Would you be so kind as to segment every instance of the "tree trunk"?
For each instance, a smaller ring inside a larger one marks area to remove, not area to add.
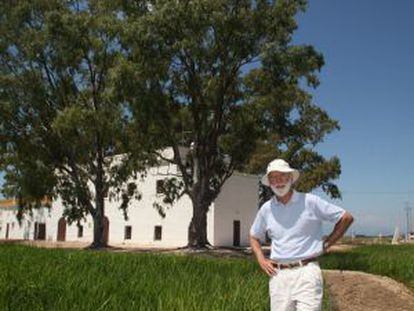
[[[208,245],[212,245],[208,242],[207,235],[207,214],[209,205],[201,203],[200,201],[196,202],[193,202],[193,216],[189,226],[188,235],[188,247],[198,249],[203,248],[207,248]]]
[[[107,247],[107,242],[105,238],[104,231],[104,221],[105,217],[103,213],[99,213],[97,210],[97,213],[93,216],[94,228],[93,241],[90,247],[93,248],[102,248]]]
[[[104,194],[103,176],[102,157],[98,157],[97,172],[97,176],[95,184],[95,210],[93,214],[94,228],[94,232],[93,243],[91,244],[91,248],[102,248],[107,247],[107,236],[103,233],[105,233],[105,227],[107,224],[105,223]]]
[[[105,230],[105,226],[107,226],[107,219],[105,219],[104,200],[104,179],[103,156],[100,135],[98,132],[96,137],[97,145],[96,173],[95,188],[95,210],[93,215],[94,225],[94,239],[91,248],[102,248],[107,247],[107,236],[108,235],[104,234]]]

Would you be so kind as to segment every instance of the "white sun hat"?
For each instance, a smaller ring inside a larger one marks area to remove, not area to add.
[[[299,177],[300,175],[299,171],[290,167],[288,163],[282,159],[275,159],[269,163],[267,167],[266,174],[262,177],[261,182],[262,184],[266,186],[270,186],[268,179],[268,174],[271,172],[276,171],[286,173],[292,173],[293,179],[292,183],[295,183]]]

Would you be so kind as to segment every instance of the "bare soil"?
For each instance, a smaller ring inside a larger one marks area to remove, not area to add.
[[[333,307],[331,311],[410,311],[414,311],[414,293],[402,284],[390,278],[361,272],[332,270],[324,270],[324,277],[330,296],[331,303]]]
[[[358,245],[344,244],[337,244],[330,247],[329,252],[346,252],[354,248],[358,247]]]

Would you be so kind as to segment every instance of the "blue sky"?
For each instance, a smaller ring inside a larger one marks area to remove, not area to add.
[[[389,0],[309,0],[309,9],[298,17],[299,27],[293,42],[311,44],[325,56],[325,64],[320,74],[321,84],[314,92],[315,102],[326,110],[331,116],[340,122],[341,130],[330,135],[317,148],[326,158],[336,155],[341,159],[342,171],[338,184],[343,193],[343,201],[334,201],[351,212],[357,217],[353,228],[355,233],[376,234],[391,234],[397,224],[405,231],[404,203],[408,202],[414,208],[414,124],[414,86],[414,20],[411,15],[414,10],[414,1],[408,0],[393,1]]]
[[[406,201],[414,208],[414,124],[413,120],[414,114],[414,75],[414,20],[411,15],[414,10],[414,1],[408,0],[391,1],[387,0],[310,0],[308,10],[298,18],[299,28],[294,37],[294,42],[311,44],[324,55],[325,63],[320,75],[321,84],[314,92],[315,102],[341,123],[341,130],[326,137],[325,141],[316,147],[325,157],[336,155],[341,159],[342,171],[338,184],[343,193],[343,200],[335,202],[350,211],[357,217],[353,228],[356,233],[375,234],[391,234],[397,224],[405,233],[405,220],[404,205]]]

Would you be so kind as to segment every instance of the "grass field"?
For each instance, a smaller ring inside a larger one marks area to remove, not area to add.
[[[321,261],[322,268],[327,269],[353,270],[366,272],[390,277],[405,284],[410,288],[414,290],[414,245],[370,245],[358,247],[348,251],[329,254],[324,256]]]
[[[0,245],[0,310],[153,310],[268,310],[268,279],[253,261],[241,259],[227,259],[199,258],[191,256],[121,253],[32,248],[19,245]]]
[[[73,250],[34,248],[20,245],[0,244],[0,310],[165,310],[269,310],[268,289],[268,277],[261,272],[258,266],[253,260],[239,259],[222,259],[203,257],[159,254],[121,253]],[[346,252],[328,254],[323,257],[321,263],[323,269],[357,270],[391,277],[404,283],[414,290],[414,245],[393,246],[389,245],[361,246]],[[329,298],[324,298],[324,310],[329,310]]]

